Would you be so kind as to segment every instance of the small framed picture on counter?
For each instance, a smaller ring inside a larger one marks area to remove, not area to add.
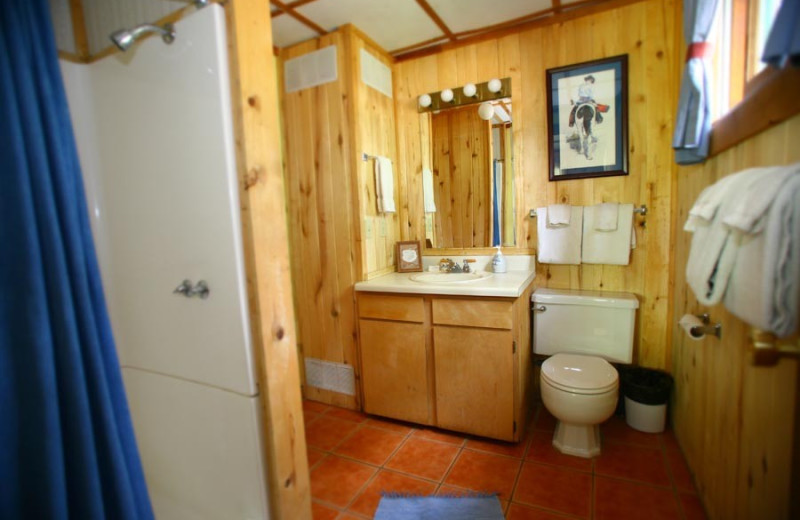
[[[422,271],[421,247],[419,241],[400,241],[396,243],[396,263],[398,272],[415,272]]]

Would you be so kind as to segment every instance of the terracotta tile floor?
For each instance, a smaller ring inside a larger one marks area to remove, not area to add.
[[[647,434],[629,428],[622,417],[613,417],[602,426],[603,453],[592,460],[560,454],[550,444],[556,420],[540,405],[533,412],[526,439],[518,444],[503,443],[384,419],[305,400],[304,405],[314,519],[346,520],[372,518],[382,491],[408,492],[428,495],[474,491],[497,492],[509,520],[581,519],[618,520],[646,518],[650,520],[670,519],[693,520],[706,518],[686,463],[671,432]]]

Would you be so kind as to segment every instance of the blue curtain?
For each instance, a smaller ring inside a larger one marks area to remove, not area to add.
[[[683,73],[680,90],[678,111],[673,140],[676,162],[680,164],[692,164],[704,161],[708,155],[712,122],[709,101],[711,92],[710,75],[706,59],[700,53],[688,59]],[[692,44],[701,44],[706,41],[716,14],[718,0],[684,0],[683,11],[683,31],[685,40],[691,51]]]
[[[768,37],[762,57],[762,61],[781,69],[789,63],[796,67],[800,66],[800,0],[784,0],[780,7]]]
[[[0,7],[0,277],[0,519],[153,519],[103,296],[65,94],[61,79],[47,0],[9,0]]]

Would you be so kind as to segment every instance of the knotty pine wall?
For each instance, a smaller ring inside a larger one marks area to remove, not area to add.
[[[790,512],[793,449],[797,450],[798,362],[784,358],[776,367],[753,366],[750,357],[747,324],[727,312],[722,304],[708,309],[700,305],[686,284],[685,270],[692,236],[681,229],[690,208],[703,188],[730,174],[755,166],[787,164],[800,161],[800,115],[795,117],[724,152],[702,165],[679,168],[677,180],[677,218],[674,315],[677,319],[685,313],[709,313],[713,322],[722,323],[722,339],[706,338],[701,341],[691,341],[673,324],[673,372],[676,382],[672,413],[674,429],[696,479],[700,494],[712,519],[780,519],[797,518],[798,508]]]
[[[337,45],[338,80],[323,85],[287,94],[281,82],[285,169],[295,307],[301,360],[306,357],[348,364],[356,367],[356,323],[354,313],[354,283],[394,270],[394,244],[398,240],[399,228],[396,214],[376,214],[374,161],[361,161],[361,153],[387,156],[395,163],[394,116],[393,100],[362,83],[360,79],[360,49],[364,48],[390,67],[392,60],[351,26],[346,27],[317,39],[281,50],[279,71],[287,60],[330,45]],[[352,408],[358,407],[357,398],[312,387],[305,384],[305,397]]]
[[[648,205],[645,227],[642,217],[636,217],[638,246],[629,266],[574,266],[538,265],[536,284],[543,287],[634,292],[642,303],[638,314],[635,362],[650,367],[669,367],[671,356],[670,256],[672,191],[674,174],[671,139],[680,73],[674,53],[679,29],[675,24],[675,2],[671,0],[644,0],[550,25],[544,25],[431,55],[397,63],[394,70],[400,190],[403,198],[400,216],[401,240],[424,240],[421,179],[420,124],[416,98],[421,94],[483,81],[496,77],[511,77],[513,111],[513,143],[515,162],[518,248],[536,248],[536,220],[527,218],[529,209],[555,203],[586,205],[613,201]],[[546,69],[628,53],[629,127],[629,176],[548,182],[548,169],[545,75]]]
[[[488,172],[492,172],[492,143],[491,124],[481,119],[474,105],[458,109],[442,111],[431,116],[433,191],[438,211],[432,214],[436,248],[454,248],[491,247],[491,187]]]

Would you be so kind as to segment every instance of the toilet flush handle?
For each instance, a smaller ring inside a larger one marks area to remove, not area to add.
[[[547,311],[546,310],[546,306],[542,305],[538,305],[540,306],[534,306],[532,310],[535,312],[539,313]]]

